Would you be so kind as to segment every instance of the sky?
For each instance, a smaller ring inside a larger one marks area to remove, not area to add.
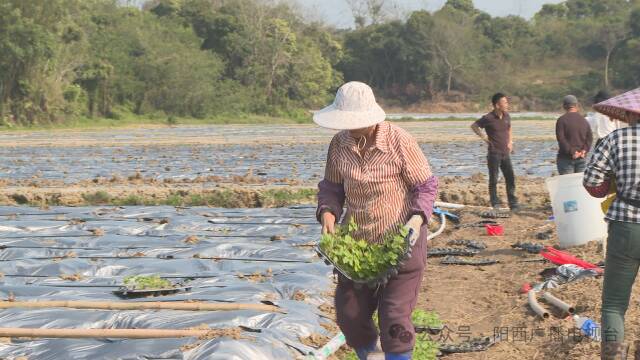
[[[346,0],[295,0],[307,14],[312,14],[310,17],[315,20],[323,20],[339,28],[348,28],[353,27],[353,18],[349,7]],[[527,18],[532,17],[545,3],[559,3],[563,0],[474,0],[475,7],[488,13],[495,16],[518,15]],[[447,0],[388,0],[393,2],[398,5],[398,10],[393,11],[398,14],[409,13],[414,10],[425,9],[432,11],[439,9]]]
[[[305,15],[312,20],[322,21],[332,25],[338,28],[350,28],[354,27],[354,20],[350,9],[346,0],[264,0],[270,2],[284,1],[288,3],[297,3]],[[532,17],[545,3],[559,3],[564,0],[473,0],[475,7],[488,13],[493,16],[518,15],[528,19]],[[415,10],[425,9],[431,11],[437,10],[443,6],[446,0],[386,0],[387,2],[396,4],[397,8],[393,12],[394,15],[405,15]],[[148,0],[129,0],[132,3],[140,5]],[[127,0],[119,0],[124,4]]]

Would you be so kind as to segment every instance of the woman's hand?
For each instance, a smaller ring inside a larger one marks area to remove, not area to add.
[[[423,223],[423,219],[422,216],[418,215],[413,215],[406,224],[405,227],[413,231],[411,236],[410,241],[411,246],[415,245],[416,242],[420,234],[420,230]]]
[[[334,214],[328,211],[324,211],[321,218],[322,224],[322,234],[334,234],[335,232],[335,223],[336,219]]]

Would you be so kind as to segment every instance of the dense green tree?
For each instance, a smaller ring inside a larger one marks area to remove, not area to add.
[[[536,15],[537,18],[554,18],[558,19],[562,18],[566,18],[569,10],[565,3],[561,3],[559,4],[544,4],[541,9]]]
[[[411,79],[408,72],[409,66],[407,61],[409,57],[404,25],[398,21],[381,24],[369,26],[360,30],[354,31],[345,35],[345,56],[339,67],[345,74],[345,80],[356,80],[366,82],[382,89],[390,89],[395,86],[405,83]]]
[[[470,15],[475,14],[477,10],[476,10],[472,0],[447,0],[444,6],[446,8],[451,8],[462,12]]]
[[[498,49],[513,49],[517,48],[518,44],[524,41],[528,41],[533,35],[532,29],[529,23],[523,18],[516,16],[508,16],[492,19],[489,24],[484,30],[484,34]]]
[[[0,3],[0,103],[8,105],[13,116],[17,120],[32,123],[42,114],[47,112],[49,107],[49,99],[46,92],[46,84],[34,80],[44,78],[51,70],[49,65],[55,56],[57,48],[57,41],[60,34],[55,19],[61,19],[67,15],[65,9],[66,1],[32,1],[8,0]],[[0,115],[4,114],[5,106],[0,106]]]
[[[416,101],[421,98],[434,99],[437,95],[438,83],[441,79],[437,61],[434,53],[431,44],[436,23],[432,15],[426,11],[417,11],[412,13],[407,22],[406,26],[407,42],[411,49],[408,56],[408,66],[410,71],[410,75],[414,82],[421,90],[417,94],[409,92],[410,100]]]
[[[251,0],[240,0],[229,4],[217,3],[207,0],[186,0],[183,4],[180,13],[202,40],[202,48],[220,56],[226,64],[225,74],[245,86],[252,95],[252,111],[277,112],[317,103],[319,98],[324,100],[342,78],[332,66],[340,60],[342,53],[342,47],[330,34],[314,25],[304,24],[297,15],[284,5],[273,7]],[[311,78],[317,82],[310,88],[316,88],[320,93],[302,99],[301,94],[309,94],[310,82]],[[308,53],[318,54],[320,58],[311,58]]]

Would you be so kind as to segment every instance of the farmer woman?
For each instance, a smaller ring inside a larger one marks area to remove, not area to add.
[[[358,285],[339,275],[335,298],[337,321],[350,346],[354,348],[360,359],[367,359],[370,353],[376,353],[378,333],[372,318],[373,313],[378,310],[381,343],[385,360],[410,360],[415,340],[414,326],[411,321],[411,314],[416,304],[426,260],[427,221],[430,217],[437,192],[437,180],[415,139],[403,129],[385,121],[385,112],[377,103],[370,87],[361,82],[348,82],[339,89],[333,104],[314,114],[313,121],[323,128],[343,130],[334,136],[329,146],[324,179],[319,184],[317,218],[321,222],[323,233],[333,233],[345,205],[346,209],[345,219],[354,219],[358,227],[355,238],[364,239],[370,243],[381,243],[384,235],[402,224],[413,230],[413,255],[386,285],[375,289]]]
[[[615,179],[616,189],[616,198],[609,208],[606,217],[609,225],[605,265],[606,265],[602,298],[602,342],[601,359],[626,359],[628,345],[624,344],[624,317],[629,304],[632,287],[640,265],[640,126],[637,122],[640,118],[640,88],[594,105],[594,109],[614,119],[618,119],[628,123],[629,127],[617,130],[603,138],[597,146],[584,174],[584,186],[591,195],[598,197],[605,197],[610,189],[610,183]],[[636,350],[636,359],[640,358],[640,350]]]

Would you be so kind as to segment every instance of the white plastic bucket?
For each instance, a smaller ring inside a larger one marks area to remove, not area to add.
[[[560,247],[565,248],[584,244],[594,240],[602,241],[607,235],[607,226],[600,206],[601,200],[593,197],[585,190],[582,184],[583,177],[582,173],[571,174],[547,178],[546,183],[550,195]]]

